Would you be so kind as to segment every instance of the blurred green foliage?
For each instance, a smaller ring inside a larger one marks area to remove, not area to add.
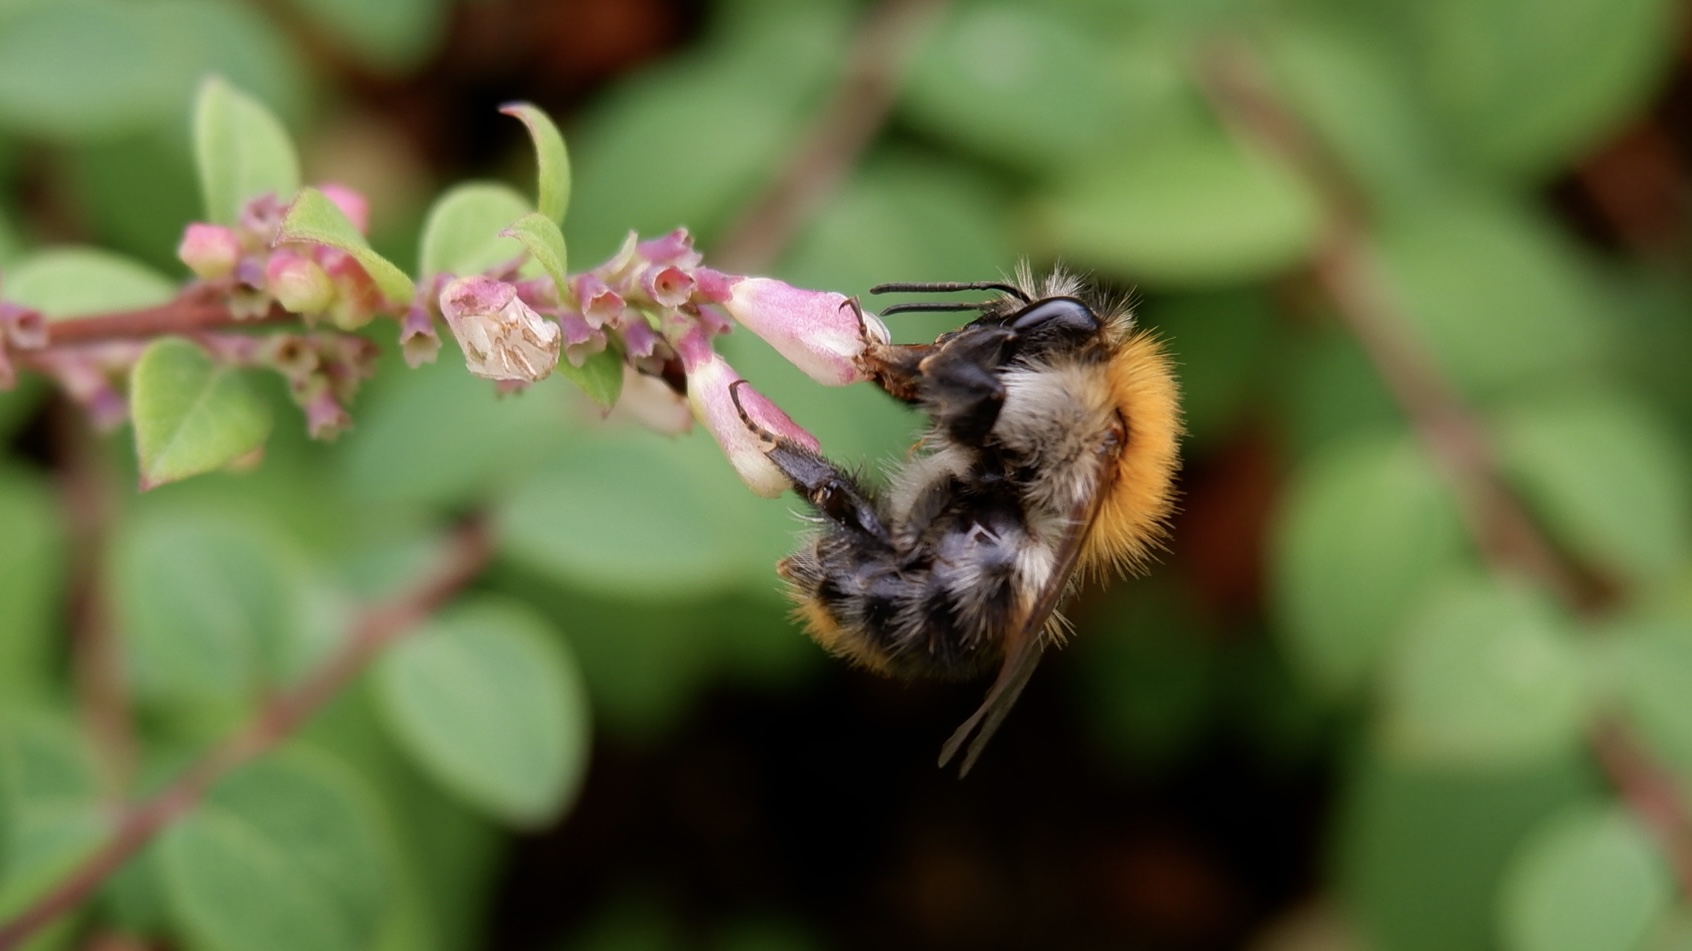
[[[1218,736],[1327,771],[1332,807],[1310,849],[1328,855],[1318,883],[1357,950],[1600,951],[1682,946],[1692,913],[1661,844],[1592,756],[1600,726],[1620,724],[1683,790],[1692,788],[1692,280],[1683,152],[1668,240],[1576,223],[1569,198],[1620,132],[1669,122],[1652,111],[1687,24],[1672,0],[956,0],[922,43],[887,128],[769,270],[793,283],[856,294],[881,281],[991,278],[1026,256],[1068,262],[1126,288],[1179,359],[1190,427],[1188,492],[1168,563],[1079,607],[1077,645],[1050,666],[1088,755],[1142,777],[1196,758]],[[209,951],[312,947],[434,951],[485,946],[511,831],[558,821],[587,781],[590,741],[639,751],[680,735],[708,692],[724,683],[803,692],[827,665],[790,622],[771,567],[797,530],[790,505],[752,498],[703,435],[668,440],[598,411],[560,380],[500,400],[448,353],[414,372],[389,351],[338,445],[308,442],[281,387],[254,376],[240,417],[191,421],[228,432],[217,460],[173,457],[171,431],[141,436],[139,469],[126,434],[95,443],[35,379],[0,400],[0,923],[25,906],[110,833],[113,797],[153,790],[334,647],[357,608],[417,576],[442,525],[468,509],[491,512],[501,549],[476,590],[389,653],[284,748],[228,776],[72,917],[28,946],[61,949],[106,929]],[[227,217],[248,186],[296,176],[285,161],[196,193],[189,103],[202,76],[217,73],[283,118],[309,182],[342,175],[377,198],[374,243],[405,268],[475,268],[509,255],[472,232],[492,204],[502,225],[529,207],[530,172],[459,186],[413,254],[431,194],[468,173],[443,161],[418,183],[391,149],[349,160],[336,137],[361,124],[387,129],[379,98],[416,85],[476,86],[456,24],[485,25],[515,4],[437,0],[0,0],[0,297],[60,316],[155,304],[186,276],[172,253],[186,221]],[[847,0],[720,0],[677,48],[593,87],[575,113],[521,88],[566,127],[575,183],[563,229],[578,270],[606,257],[632,228],[649,236],[685,224],[707,254],[816,118],[867,7]],[[1579,606],[1485,564],[1438,461],[1309,277],[1341,212],[1361,216],[1358,235],[1398,311],[1484,428],[1498,465],[1554,549],[1599,596]],[[736,333],[722,348],[736,367],[843,460],[895,460],[914,421],[878,392],[823,392],[754,339]],[[613,896],[564,947],[804,949],[834,945],[803,913],[778,908],[709,920],[702,942],[665,903],[635,890]],[[130,776],[79,720],[74,602],[94,590],[110,614],[139,749]],[[1326,159],[1321,182],[1217,109],[1216,63],[1244,53]],[[145,358],[133,406],[145,431],[149,373],[225,387],[227,373],[166,341]],[[445,151],[486,154],[476,174],[532,163],[516,132]],[[274,416],[261,464],[136,493],[135,485],[216,467],[256,445]],[[60,477],[96,472],[97,531],[67,510],[88,500]],[[1243,562],[1253,582],[1243,607],[1216,567]],[[914,316],[895,326],[902,339],[930,338],[946,321]],[[1228,480],[1251,446],[1268,456],[1250,479]],[[199,130],[225,156],[253,141]]]

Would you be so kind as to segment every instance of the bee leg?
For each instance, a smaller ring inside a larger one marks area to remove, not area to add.
[[[843,528],[887,545],[891,544],[890,537],[870,495],[853,477],[819,454],[786,437],[770,432],[754,420],[741,404],[738,391],[745,381],[737,380],[730,386],[730,395],[742,422],[766,444],[765,454],[790,481],[796,491],[822,515]]]
[[[996,422],[1005,399],[1005,389],[997,371],[1014,356],[1021,336],[1011,328],[982,326],[968,329],[946,341],[917,364],[921,378],[917,386],[921,402],[933,418],[954,439],[966,445],[981,446]]]

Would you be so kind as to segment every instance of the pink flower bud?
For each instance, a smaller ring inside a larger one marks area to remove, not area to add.
[[[580,367],[588,357],[605,350],[607,343],[606,335],[603,331],[590,325],[584,316],[573,311],[564,311],[558,314],[558,321],[563,333],[564,345],[564,357],[573,367]]]
[[[713,353],[688,371],[688,401],[695,418],[704,425],[721,447],[739,476],[754,493],[766,497],[776,497],[791,486],[789,480],[767,456],[767,450],[773,447],[770,435],[784,436],[812,451],[820,449],[816,439],[797,425],[776,405],[741,381],[737,373],[718,354]],[[742,418],[742,410],[751,421]]]
[[[265,267],[265,288],[287,312],[299,314],[318,314],[326,311],[335,299],[336,290],[327,273],[315,261],[285,249],[280,249],[272,254]]]
[[[366,325],[383,305],[382,294],[363,267],[351,255],[333,248],[318,247],[315,251],[316,258],[335,287],[335,295],[326,311],[332,322],[340,329],[353,330]]]
[[[178,257],[195,275],[205,280],[213,280],[227,276],[233,272],[241,256],[240,242],[234,231],[225,226],[202,223],[189,223],[177,250]]]
[[[631,356],[642,358],[653,356],[658,342],[658,337],[656,333],[643,317],[638,314],[633,314],[622,322],[620,329],[625,348]]]
[[[550,374],[559,360],[562,336],[558,323],[545,319],[520,300],[513,285],[478,275],[454,280],[443,289],[438,300],[441,311],[465,355],[469,372],[487,379],[537,381]]]
[[[890,338],[884,325],[872,315],[861,312],[852,301],[840,293],[803,290],[773,279],[747,277],[733,283],[731,296],[721,304],[736,320],[775,347],[782,356],[816,380],[827,385],[842,385],[869,379],[858,361],[870,341],[885,342]]]
[[[306,416],[309,436],[314,439],[332,440],[351,426],[351,418],[335,398],[329,386],[318,387],[306,402],[303,407]]]
[[[369,223],[369,201],[362,194],[344,185],[329,183],[319,185],[318,190],[336,206],[361,234],[367,234]]]

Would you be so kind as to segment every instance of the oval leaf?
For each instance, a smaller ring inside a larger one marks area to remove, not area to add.
[[[1405,629],[1402,649],[1388,673],[1384,691],[1384,738],[1393,752],[1422,762],[1496,768],[1503,763],[1540,761],[1578,748],[1592,704],[1582,656],[1565,622],[1547,600],[1528,590],[1477,577],[1459,580],[1436,589]]]
[[[403,271],[370,248],[367,240],[330,199],[317,189],[308,187],[300,190],[285,216],[277,235],[277,242],[304,242],[336,248],[352,255],[369,275],[385,298],[393,305],[409,304],[414,295],[413,283]]]
[[[466,275],[481,273],[517,259],[520,250],[501,234],[512,222],[531,210],[528,201],[504,184],[473,182],[458,185],[441,195],[432,205],[423,228],[419,252],[420,272],[426,276],[441,274]]]
[[[455,606],[391,649],[381,658],[376,671],[378,689],[390,727],[425,770],[466,802],[512,824],[538,825],[556,817],[578,789],[585,768],[589,738],[587,708],[578,669],[555,632],[528,610],[513,603],[484,599]]]
[[[300,186],[299,162],[292,141],[279,119],[260,103],[215,76],[202,83],[194,112],[194,145],[205,213],[210,221],[230,225],[236,223],[244,206],[253,199],[269,194],[286,201]]]
[[[609,409],[616,404],[624,381],[624,364],[620,353],[612,348],[588,356],[580,367],[571,364],[568,360],[561,360],[556,371],[576,386],[599,406]]]
[[[58,881],[99,846],[110,830],[110,815],[103,803],[101,775],[91,750],[70,722],[56,713],[32,710],[0,718],[0,846],[0,922],[5,922]]]
[[[4,291],[7,301],[39,310],[50,318],[75,316],[143,308],[170,301],[177,287],[163,275],[129,258],[96,248],[55,248],[29,255],[5,273]]]
[[[1669,906],[1675,885],[1646,830],[1631,816],[1613,804],[1587,803],[1566,810],[1539,826],[1523,845],[1507,873],[1501,889],[1502,930],[1506,951],[1630,951],[1641,947],[1655,922]]]
[[[1321,211],[1308,186],[1268,152],[1208,130],[1172,133],[1063,180],[1034,206],[1035,222],[1047,247],[1069,259],[1163,286],[1209,284],[1255,279],[1284,271],[1305,259],[1315,246]]]
[[[279,680],[279,665],[295,634],[303,600],[301,573],[281,541],[244,520],[197,511],[167,513],[124,521],[113,543],[113,605],[125,633],[124,646],[134,670],[136,692],[149,702],[193,703],[209,698],[245,698]]]
[[[1439,475],[1409,436],[1381,434],[1362,438],[1318,452],[1294,479],[1274,535],[1273,581],[1276,613],[1294,659],[1315,682],[1331,693],[1346,694],[1363,686],[1402,627],[1404,619],[1433,578],[1463,561],[1467,550],[1459,516]]]
[[[0,679],[0,720],[13,708],[56,692],[56,658],[63,629],[59,614],[63,596],[65,525],[56,508],[57,502],[46,479],[9,468],[0,468],[0,540],[0,607]]]
[[[1640,582],[1660,581],[1683,569],[1692,554],[1692,469],[1683,455],[1676,430],[1649,407],[1603,393],[1563,392],[1527,402],[1501,418],[1497,427],[1500,454],[1511,476],[1555,533],[1579,557],[1612,574]]]
[[[551,219],[538,212],[529,212],[516,219],[501,235],[515,238],[525,247],[531,256],[553,280],[561,294],[568,293],[567,251],[564,237],[557,224]]]
[[[386,905],[387,873],[372,811],[355,779],[326,758],[295,752],[290,755],[272,755],[223,778],[194,812],[167,830],[160,841],[160,868],[171,909],[196,941],[212,951],[358,951],[370,947]]]
[[[217,469],[261,446],[271,426],[270,407],[247,385],[237,369],[219,365],[193,342],[167,337],[149,345],[133,369],[131,380],[131,404],[143,489]]]
[[[1620,699],[1633,723],[1658,757],[1683,774],[1692,775],[1692,716],[1687,716],[1687,698],[1692,696],[1692,618],[1684,616],[1631,622],[1614,634],[1620,657]]]
[[[519,119],[527,128],[536,151],[537,161],[537,207],[540,213],[561,226],[566,215],[572,185],[569,158],[564,139],[551,119],[539,108],[529,103],[520,102],[506,105],[501,109],[502,113]]]

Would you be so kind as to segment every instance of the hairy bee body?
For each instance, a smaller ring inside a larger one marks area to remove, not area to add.
[[[1167,359],[1154,339],[1135,330],[1127,309],[1082,301],[1078,281],[1058,273],[1037,287],[1024,271],[1015,285],[886,285],[878,290],[930,291],[988,287],[1004,291],[1002,298],[968,306],[979,318],[927,345],[870,344],[865,358],[882,388],[926,413],[931,423],[910,458],[893,472],[885,491],[864,483],[815,454],[779,440],[770,455],[815,510],[815,528],[779,566],[809,633],[826,649],[881,674],[903,677],[965,678],[1000,670],[986,701],[947,746],[942,762],[974,731],[966,771],[1025,683],[1044,648],[1061,636],[1055,608],[1080,573],[1109,574],[1139,566],[1160,542],[1171,507],[1179,423],[1175,384]],[[964,308],[926,303],[886,311]]]

